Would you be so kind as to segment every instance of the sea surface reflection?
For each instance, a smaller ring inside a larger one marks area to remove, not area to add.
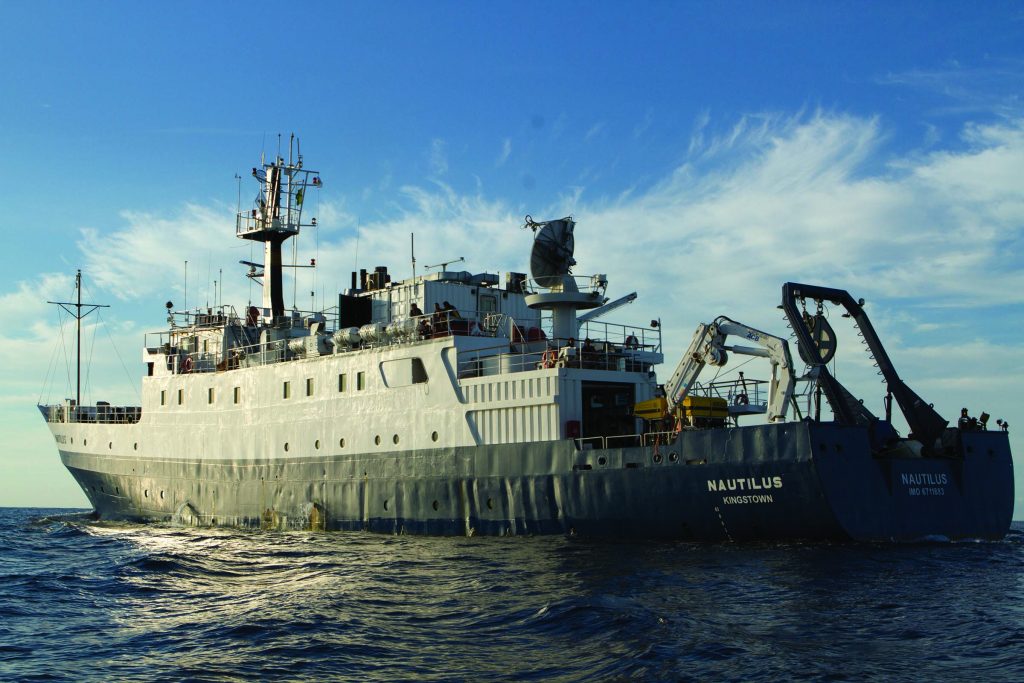
[[[839,544],[716,545],[588,542],[557,537],[511,538],[427,538],[350,533],[260,532],[92,523],[86,517],[31,510],[0,510],[0,530],[9,547],[0,569],[0,678],[23,680],[228,680],[324,678],[334,680],[646,680],[853,679],[1024,680],[1024,535],[1019,526],[1001,543],[898,546]]]

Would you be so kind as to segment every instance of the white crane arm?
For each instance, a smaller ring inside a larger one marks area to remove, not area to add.
[[[793,363],[786,340],[739,323],[721,315],[711,324],[702,323],[698,326],[690,345],[665,388],[667,405],[670,413],[685,399],[705,365],[721,366],[727,364],[728,352],[769,358],[772,369],[767,410],[769,422],[780,422],[784,420],[794,389]],[[728,347],[725,342],[727,336],[735,336],[760,345],[756,347],[732,345]]]

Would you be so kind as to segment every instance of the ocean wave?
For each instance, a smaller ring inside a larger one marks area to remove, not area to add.
[[[7,549],[0,572],[0,669],[11,679],[131,680],[325,678],[340,680],[715,680],[790,679],[817,680],[1024,679],[1024,529],[1019,524],[999,543],[705,545],[649,542],[603,543],[562,538],[450,539],[363,534],[208,530],[95,522],[86,515],[0,510],[0,527]]]

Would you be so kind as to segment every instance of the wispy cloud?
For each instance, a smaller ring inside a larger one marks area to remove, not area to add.
[[[603,122],[599,122],[594,124],[589,128],[584,136],[584,142],[590,142],[604,131],[606,124]]]
[[[653,111],[649,107],[646,111],[643,119],[633,128],[633,135],[634,139],[638,139],[643,136],[653,123]]]
[[[512,142],[510,138],[505,138],[502,143],[502,147],[495,165],[499,167],[504,165],[508,160],[512,152]]]
[[[691,156],[697,153],[704,145],[704,130],[710,121],[710,112],[704,109],[700,114],[695,121],[691,135],[688,152]]]
[[[436,138],[431,141],[429,156],[429,166],[431,173],[434,177],[441,177],[448,173],[448,160],[446,150],[446,141]]]
[[[948,103],[939,109],[962,114],[971,113],[990,114],[994,113],[1006,117],[1020,117],[1024,111],[1024,101],[1021,94],[1024,90],[1024,61],[1017,59],[1001,59],[989,61],[980,66],[964,65],[956,61],[951,61],[941,68],[931,69],[915,69],[888,73],[878,78],[877,82],[881,85],[913,88],[934,94],[946,99]]]

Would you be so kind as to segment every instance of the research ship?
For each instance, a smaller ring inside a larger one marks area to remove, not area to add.
[[[168,329],[146,336],[141,406],[81,405],[80,395],[56,405],[40,405],[64,464],[89,498],[99,519],[272,529],[357,530],[394,534],[471,535],[560,534],[583,537],[664,538],[693,541],[808,540],[905,541],[1003,538],[1009,527],[1014,499],[1011,455],[1004,423],[990,429],[987,414],[950,424],[900,378],[865,313],[864,302],[837,288],[785,283],[780,301],[790,328],[780,337],[723,316],[698,326],[692,339],[678,343],[682,357],[669,379],[659,382],[654,369],[664,361],[660,321],[637,325],[610,323],[604,316],[636,298],[635,293],[609,301],[606,275],[574,276],[574,220],[526,221],[530,273],[469,273],[441,265],[400,281],[381,266],[352,273],[351,286],[338,294],[337,306],[314,313],[285,308],[283,245],[317,221],[303,218],[308,195],[323,185],[290,148],[287,160],[279,156],[252,170],[260,191],[252,209],[237,213],[236,236],[263,245],[264,262],[246,264],[262,286],[262,305],[178,311],[168,302]],[[828,371],[839,342],[826,314],[832,307],[853,319],[886,384],[885,414],[875,415]],[[736,355],[766,358],[770,378],[700,382],[705,367],[722,368]],[[910,432],[902,436],[892,424],[893,405],[902,412]],[[61,301],[80,321],[86,306]]]

